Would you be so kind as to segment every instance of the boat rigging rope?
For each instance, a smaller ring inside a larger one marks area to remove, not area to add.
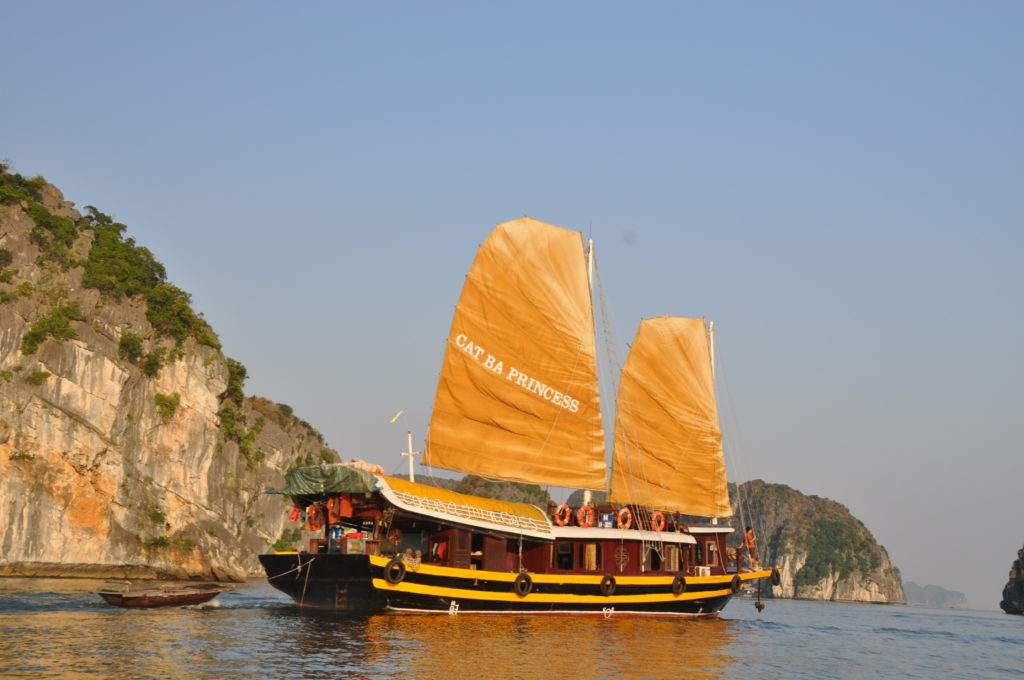
[[[310,567],[316,558],[312,557],[306,564],[306,572],[304,581],[302,594],[299,601],[300,606],[304,605],[304,600],[308,584],[308,580],[311,569]],[[299,557],[300,569],[302,565],[301,556]]]
[[[612,389],[611,394],[615,395],[613,415],[623,411],[631,415],[630,404],[618,402],[619,386],[617,377],[621,374],[623,366],[617,355],[613,327],[607,307],[607,300],[603,286],[600,269],[595,256],[594,261],[594,276],[600,307],[608,374]],[[645,485],[649,485],[643,463],[635,456],[624,456],[619,459],[625,459],[627,467],[627,474],[623,475],[630,487],[627,496],[634,499],[638,495],[632,487],[632,479],[642,479]],[[639,529],[651,526],[651,509],[645,505],[634,504],[633,509],[635,525]],[[661,559],[664,554],[662,540],[648,540],[646,532],[642,541],[642,551],[641,567],[644,568],[649,551],[655,550]],[[635,434],[622,427],[622,438],[635,448],[640,448]],[[620,425],[617,415],[613,419],[613,449],[614,447],[614,434]]]
[[[302,563],[300,555],[299,557],[299,565],[282,573],[273,575],[268,577],[268,580],[273,579],[279,578],[293,572],[301,572],[304,566],[311,564],[315,557],[308,562]]]
[[[719,361],[718,380],[724,389],[725,401],[729,408],[730,420],[733,424],[735,431],[734,443],[727,451],[728,462],[736,473],[737,479],[744,477],[740,463],[740,456],[733,453],[735,451],[742,453],[744,448],[736,411],[728,378]],[[741,488],[741,484],[737,481],[735,485],[737,512],[743,537],[737,550],[737,571],[741,569],[741,552],[745,552],[745,530],[747,526],[755,527],[755,537],[762,536],[762,525],[754,519],[749,506],[749,500]],[[760,581],[757,592],[760,599]],[[762,543],[762,553],[767,546]],[[753,564],[749,565],[753,570]]]

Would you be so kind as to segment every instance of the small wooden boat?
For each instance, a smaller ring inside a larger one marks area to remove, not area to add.
[[[96,592],[109,604],[122,607],[175,607],[205,603],[221,593],[233,590],[234,586],[212,583],[182,584],[166,584],[158,586],[126,583],[120,584],[109,584]]]

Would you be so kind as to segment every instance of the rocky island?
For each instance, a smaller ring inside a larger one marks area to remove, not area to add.
[[[43,178],[24,178],[0,163],[0,544],[0,575],[70,575],[125,578],[160,577],[241,580],[260,569],[255,556],[277,542],[290,546],[300,533],[288,525],[286,500],[262,492],[283,483],[283,472],[297,465],[337,459],[317,431],[283,405],[244,395],[245,367],[225,356],[210,324],[192,310],[189,294],[171,284],[156,257],[125,234],[127,228],[91,206],[80,212]]]
[[[905,604],[900,571],[892,564],[885,548],[877,543],[870,531],[842,505],[832,500],[802,493],[785,485],[754,480],[731,487],[733,505],[737,513],[738,525],[752,524],[758,537],[759,559],[764,564],[779,567],[782,582],[771,590],[774,597],[831,601]],[[735,536],[734,544],[738,546],[740,536]],[[746,523],[744,515],[753,519]]]
[[[1000,606],[1007,614],[1024,615],[1024,568],[1022,564],[1024,560],[1024,547],[1017,552],[1018,557],[1013,562],[1009,574],[1009,578],[1003,590]]]
[[[932,608],[966,608],[968,605],[966,597],[962,592],[949,590],[935,585],[920,586],[912,581],[907,581],[903,585],[908,605]]]

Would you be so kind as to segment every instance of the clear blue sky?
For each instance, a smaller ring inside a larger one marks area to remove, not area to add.
[[[0,152],[21,174],[43,174],[75,202],[113,214],[160,259],[221,336],[226,352],[249,368],[248,391],[290,404],[340,451],[401,471],[406,429],[424,436],[451,313],[476,247],[495,223],[525,215],[593,234],[620,353],[642,317],[666,314],[712,317],[718,326],[722,410],[735,481],[759,477],[843,502],[868,525],[909,580],[965,591],[975,608],[995,608],[1015,551],[1024,543],[1020,504],[1024,465],[1020,428],[1024,397],[1022,278],[1024,183],[1024,4],[1017,2],[697,3],[46,2],[3,1],[5,79],[0,107]]]

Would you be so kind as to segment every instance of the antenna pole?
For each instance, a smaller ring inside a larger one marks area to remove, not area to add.
[[[409,463],[409,481],[414,483],[414,457],[422,452],[413,452],[411,431],[407,431],[407,436],[408,450],[400,455],[404,457],[408,457]]]

